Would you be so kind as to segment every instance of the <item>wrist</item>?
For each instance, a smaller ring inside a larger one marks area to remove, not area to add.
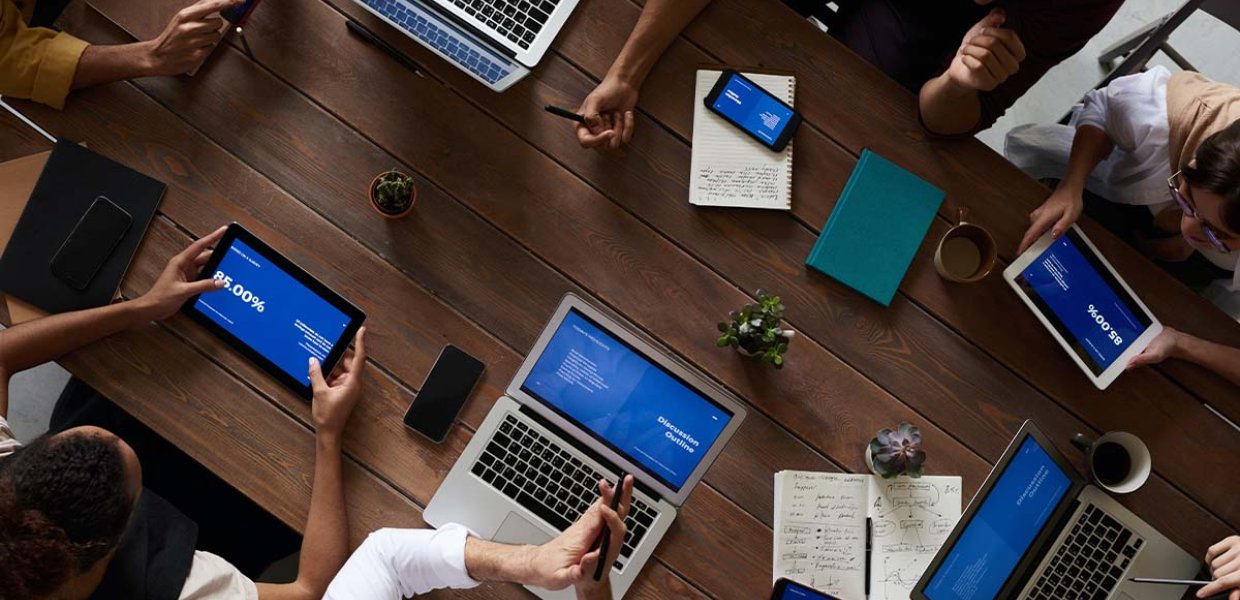
[[[618,58],[613,64],[605,76],[605,80],[611,80],[631,87],[634,89],[639,89],[647,76],[650,68],[632,62],[623,58]]]
[[[513,545],[496,543],[470,536],[466,539],[465,556],[468,576],[478,582],[495,581],[510,582],[525,585],[544,585],[535,568],[538,547],[527,545]]]
[[[147,40],[126,45],[128,63],[137,77],[146,77],[159,75],[159,61],[156,57],[156,40]]]
[[[131,326],[135,326],[146,323],[158,320],[158,308],[156,302],[150,298],[148,293],[122,304],[130,317]]]
[[[340,452],[342,448],[342,432],[333,427],[324,427],[316,424],[316,432],[315,436],[316,442],[316,449],[321,452]]]
[[[933,87],[937,93],[943,100],[952,101],[958,101],[967,98],[977,96],[978,90],[962,84],[950,75],[950,71],[946,71],[937,78],[937,85]]]

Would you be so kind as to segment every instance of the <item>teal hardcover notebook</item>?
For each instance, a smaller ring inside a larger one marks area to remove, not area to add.
[[[864,151],[805,263],[886,306],[889,305],[945,196],[943,191],[869,150]]]

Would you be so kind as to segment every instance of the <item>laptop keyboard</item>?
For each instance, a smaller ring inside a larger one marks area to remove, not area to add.
[[[598,499],[597,482],[603,477],[599,472],[562,448],[559,444],[508,413],[485,449],[471,468],[471,472],[489,485],[533,512],[559,531],[566,529]],[[626,522],[626,536],[620,555],[627,560],[644,538],[655,518],[656,512],[647,504],[634,496]],[[618,560],[615,568],[620,569],[621,565]]]
[[[494,84],[508,75],[515,69],[514,65],[498,62],[464,42],[458,33],[431,19],[419,9],[415,10],[405,3],[398,0],[359,0],[376,11],[386,17],[416,38],[442,53],[461,67],[476,75],[488,83]]]
[[[553,12],[559,0],[452,0],[455,5],[523,49],[528,49]]]
[[[1035,600],[1067,598],[1078,598],[1086,600],[1103,600],[1113,591],[1143,543],[1142,539],[1100,509],[1091,504],[1082,513],[1027,597]]]

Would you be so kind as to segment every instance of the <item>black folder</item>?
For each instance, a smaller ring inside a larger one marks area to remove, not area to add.
[[[66,312],[106,305],[112,300],[167,188],[163,183],[72,143],[61,141],[53,149],[0,261],[0,291],[52,313]],[[96,199],[102,195],[130,213],[132,224],[84,290],[77,290],[53,275],[51,268],[52,259]]]

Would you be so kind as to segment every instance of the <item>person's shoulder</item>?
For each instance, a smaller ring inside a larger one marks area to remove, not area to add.
[[[235,566],[217,555],[203,551],[195,551],[192,565],[180,595],[180,600],[257,600],[258,596],[255,583],[238,570]]]

